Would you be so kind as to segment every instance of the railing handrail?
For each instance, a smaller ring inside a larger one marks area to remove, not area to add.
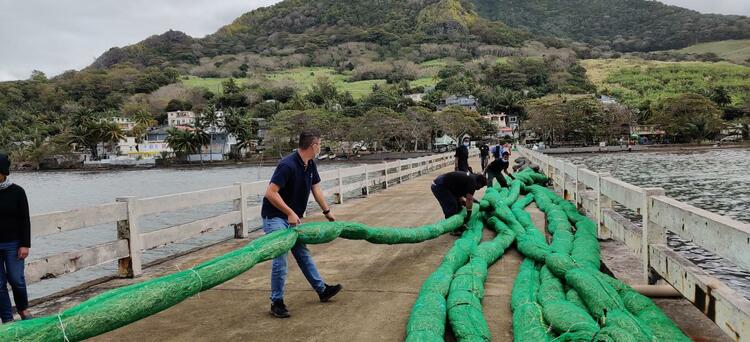
[[[141,258],[143,250],[153,248],[202,234],[229,225],[235,225],[235,238],[248,237],[247,222],[260,217],[260,206],[248,207],[247,198],[256,195],[264,195],[269,180],[253,182],[241,182],[228,186],[159,196],[119,198],[114,202],[70,210],[32,215],[32,237],[46,236],[79,229],[111,223],[117,223],[117,235],[113,234],[113,240],[79,250],[67,251],[29,261],[26,268],[27,282],[32,283],[119,259],[119,275],[124,276],[138,276],[141,272]],[[339,181],[323,189],[327,195],[334,194],[338,203],[343,203],[345,193],[362,188],[363,195],[367,195],[372,187],[383,185],[387,188],[390,181],[399,183],[425,171],[443,167],[453,161],[454,154],[449,152],[414,158],[348,167],[321,172],[322,182]],[[145,216],[163,212],[178,210],[198,205],[205,205],[230,201],[234,203],[233,209],[215,216],[141,233],[139,220]],[[476,155],[478,151],[474,149],[471,154]],[[357,176],[357,180],[350,179]]]

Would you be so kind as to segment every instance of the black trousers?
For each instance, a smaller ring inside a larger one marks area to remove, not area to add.
[[[448,189],[441,185],[437,185],[433,183],[431,187],[432,192],[435,197],[438,201],[446,218],[448,218],[456,214],[460,211],[460,207],[459,199],[454,196]]]

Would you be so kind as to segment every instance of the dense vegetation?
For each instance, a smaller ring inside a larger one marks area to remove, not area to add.
[[[243,15],[214,34],[202,39],[194,39],[179,32],[171,31],[158,36],[153,36],[137,44],[122,48],[114,48],[104,54],[94,63],[93,67],[106,67],[125,62],[140,66],[197,64],[201,58],[244,53],[278,56],[310,64],[316,62],[317,54],[324,53],[327,49],[351,42],[364,43],[381,58],[400,57],[410,54],[423,55],[423,60],[441,57],[426,54],[420,46],[424,44],[455,45],[461,52],[471,54],[481,45],[519,46],[530,36],[522,31],[509,28],[502,23],[480,18],[465,0],[421,0],[417,1],[385,0],[376,1],[362,0],[347,1],[333,0],[287,0],[272,6],[258,9]],[[337,54],[336,58],[345,60],[357,56],[358,52],[348,48],[345,54]]]
[[[706,14],[674,6],[669,6],[657,1],[637,0],[571,0],[561,1],[539,0],[472,0],[480,14],[490,19],[502,21],[512,27],[526,29],[533,33],[569,39],[587,43],[602,50],[611,48],[618,51],[646,51],[678,49],[700,42],[750,38],[750,17]]]
[[[630,59],[578,62],[578,56],[617,56],[615,49],[652,59],[713,61],[725,57],[701,50],[638,52],[680,47],[702,40],[744,37],[749,31],[746,17],[706,15],[642,0],[567,1],[463,0],[353,0],[286,0],[276,5],[249,12],[206,38],[197,39],[173,30],[124,48],[112,48],[83,71],[70,71],[50,79],[36,71],[28,80],[0,83],[0,150],[13,151],[17,160],[39,161],[48,156],[84,151],[97,158],[96,145],[111,146],[126,135],[142,139],[146,128],[165,121],[165,111],[192,110],[209,118],[216,109],[228,113],[226,129],[239,137],[243,146],[255,139],[260,118],[270,123],[269,145],[280,151],[289,148],[291,132],[306,125],[327,130],[329,141],[365,141],[388,149],[426,148],[434,135],[485,134],[492,129],[475,114],[453,109],[434,111],[450,95],[472,95],[480,100],[479,113],[500,112],[519,115],[541,138],[556,142],[596,143],[597,139],[613,140],[623,122],[657,123],[669,128],[675,141],[711,138],[727,123],[742,125],[746,136],[750,113],[750,68],[724,63],[662,63]],[[204,130],[213,123],[199,122],[194,132],[170,132],[170,140],[184,154],[202,146],[206,137]],[[597,103],[590,94],[597,92],[612,95],[626,106],[607,107]],[[116,116],[128,117],[138,123],[132,132],[124,132],[107,119]],[[427,92],[423,104],[403,98],[405,94]],[[691,106],[702,109],[704,116],[684,109]],[[589,45],[549,37],[553,36],[584,41]],[[488,18],[500,18],[512,26]],[[415,123],[430,129],[416,129]]]
[[[588,71],[589,78],[594,82],[601,93],[613,96],[633,111],[635,122],[656,124],[666,129],[672,140],[680,142],[713,138],[721,129],[738,127],[739,133],[747,138],[750,121],[750,68],[723,62],[719,63],[686,62],[673,63],[620,59],[618,60],[587,60],[582,62]]]

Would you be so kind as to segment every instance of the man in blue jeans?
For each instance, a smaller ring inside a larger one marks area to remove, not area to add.
[[[319,133],[309,132],[302,132],[299,138],[298,150],[282,159],[278,164],[271,179],[262,204],[263,229],[266,234],[300,224],[308,203],[309,196],[311,192],[328,220],[336,221],[327,204],[322,190],[319,184],[321,180],[314,160],[319,154],[321,150],[321,141]],[[338,293],[342,288],[341,284],[333,285],[325,284],[312,259],[311,254],[304,243],[297,242],[291,250],[298,265],[309,283],[318,294],[321,302],[326,302]],[[288,270],[287,263],[287,252],[273,260],[271,278],[271,298],[272,303],[270,313],[274,316],[280,318],[286,318],[290,316],[283,300],[285,282]]]

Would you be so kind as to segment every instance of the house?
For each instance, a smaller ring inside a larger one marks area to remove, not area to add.
[[[504,113],[497,114],[487,114],[483,116],[484,119],[492,123],[498,128],[497,137],[507,136],[514,137],[518,130],[519,126],[519,121],[518,116],[513,114],[509,115]]]
[[[438,108],[440,110],[450,106],[459,106],[471,111],[477,111],[479,104],[477,99],[473,96],[458,96],[452,95],[445,99],[443,104],[439,105]]]
[[[172,111],[167,113],[168,126],[172,127],[181,126],[194,126],[196,122],[196,114],[191,111]]]
[[[421,103],[422,102],[424,97],[427,94],[423,93],[417,93],[413,94],[410,94],[404,95],[404,99],[405,98],[409,99],[417,103]]]
[[[101,119],[101,122],[109,122],[117,124],[120,129],[124,131],[128,131],[132,130],[135,126],[135,122],[133,121],[129,118],[123,117],[111,117],[107,118]]]
[[[601,101],[599,102],[606,105],[611,104],[617,104],[617,100],[613,97],[612,97],[605,95],[601,95],[598,100]]]

